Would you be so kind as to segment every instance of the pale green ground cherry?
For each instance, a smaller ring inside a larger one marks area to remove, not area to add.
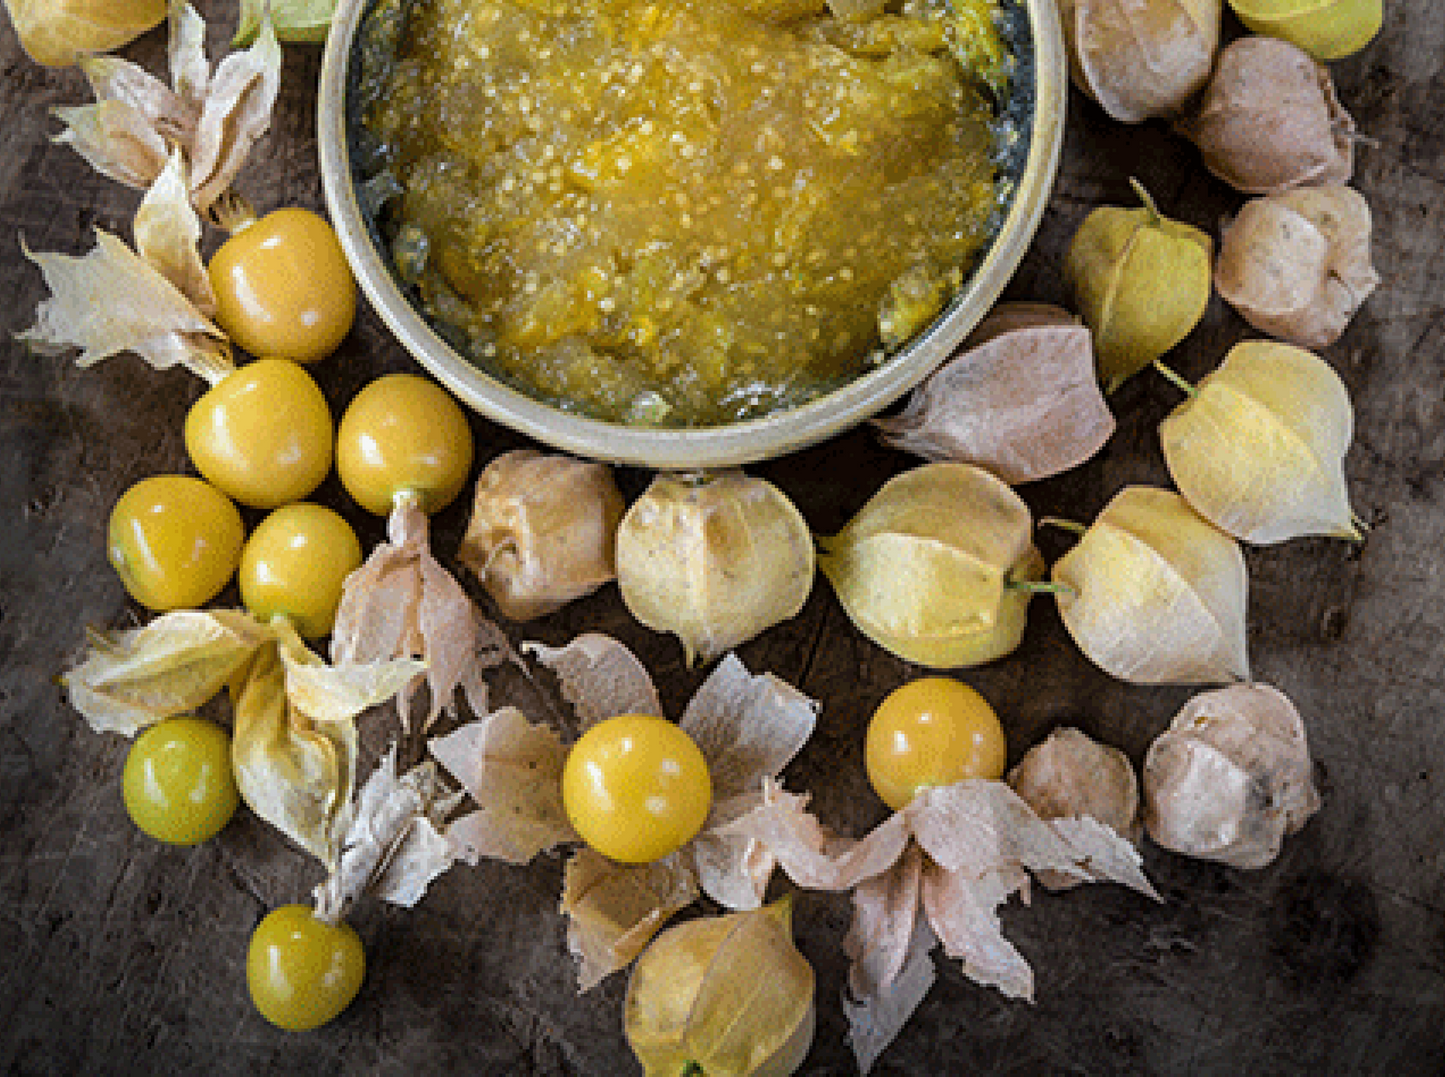
[[[139,733],[129,750],[123,772],[122,789],[126,810],[139,829],[156,840],[182,846],[196,845],[218,834],[235,812],[240,799],[232,771],[229,734],[217,724],[202,718],[182,716],[163,720]]]
[[[343,921],[333,925],[320,921],[305,905],[288,905],[275,908],[258,924],[250,940],[246,962],[247,984],[252,1001],[263,1017],[280,1028],[296,1031],[315,1029],[337,1017],[358,994],[365,975],[365,950],[355,930]]]

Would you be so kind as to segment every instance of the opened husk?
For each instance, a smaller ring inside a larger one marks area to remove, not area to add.
[[[545,615],[615,579],[615,537],[626,506],[606,464],[526,449],[507,452],[489,462],[477,479],[471,516],[456,557],[478,578],[505,617],[519,621]]]
[[[1210,296],[1211,238],[1192,226],[1163,217],[1141,186],[1133,184],[1144,205],[1136,210],[1109,206],[1096,208],[1087,216],[1075,234],[1065,258],[1064,272],[1083,320],[1093,332],[1100,379],[1108,393],[1180,342],[1201,320]]]
[[[35,62],[48,66],[65,66],[75,63],[83,57],[111,51],[124,45],[162,22],[166,18],[167,0],[5,0],[5,7],[23,49]]]
[[[1290,700],[1270,685],[1256,683],[1207,692],[1193,697],[1148,749],[1143,768],[1144,822],[1151,838],[1163,847],[1190,856],[1213,860],[1247,869],[1261,868],[1276,859],[1285,837],[1298,831],[1319,806],[1303,722]]]
[[[1145,684],[1226,682],[1249,679],[1245,629],[1248,575],[1238,542],[1197,514],[1182,497],[1172,491],[1136,486],[1125,488],[1110,501],[1074,547],[1054,564],[1051,578],[1062,587],[1055,596],[1063,623],[1085,656],[1108,673],[1124,681]]]
[[[1219,293],[1256,330],[1305,348],[1325,348],[1339,339],[1351,318],[1380,282],[1370,256],[1371,215],[1364,197],[1350,187],[1336,185],[1289,190],[1248,202],[1223,232],[1214,280]]]
[[[1198,147],[1208,170],[1236,189],[1249,194],[1269,194],[1304,185],[1346,184],[1352,175],[1355,123],[1338,101],[1329,70],[1294,45],[1276,38],[1249,36],[1234,41],[1220,53],[1218,65],[1200,107],[1176,127]]]
[[[962,350],[914,391],[901,414],[875,421],[888,445],[934,460],[956,460],[981,466],[1012,485],[1058,474],[1090,459],[1112,435],[1116,423],[1097,385],[1091,332],[1064,309],[1040,304],[1001,304],[979,325]]]
[[[1114,119],[1131,124],[1177,113],[1207,82],[1218,44],[1222,10],[1222,0],[1059,0],[1059,9],[1069,55],[1071,76],[1080,90],[1093,99]]]
[[[1340,59],[1364,48],[1377,34],[1383,23],[1383,0],[1229,0],[1230,6],[1243,24],[1253,32],[1290,41],[1323,62]]]
[[[819,569],[827,576],[853,624],[870,639],[900,658],[939,669],[978,665],[1008,654],[1018,646],[1025,627],[1030,591],[1014,585],[1038,579],[1044,564],[1032,542],[1032,517],[1026,504],[1003,482],[985,470],[966,463],[943,461],[922,465],[893,478],[880,489],[838,535],[820,539]]]
[[[1358,540],[1361,536],[1348,497],[1342,462],[1352,438],[1353,412],[1345,386],[1331,367],[1311,352],[1278,342],[1250,341],[1235,346],[1224,359],[1160,425],[1159,434],[1166,463],[1178,489],[1195,510],[1221,529],[1249,543],[1270,544],[1305,535],[1323,535]]]
[[[679,1077],[690,1072],[731,1077],[784,1077],[799,1068],[813,1040],[815,976],[810,964],[797,949],[791,937],[791,900],[786,898],[757,910],[695,920],[667,929],[648,946],[631,971],[623,1016],[627,1041],[649,1077]]]
[[[706,662],[799,613],[811,589],[815,567],[812,539],[806,523],[786,495],[765,480],[734,470],[708,474],[659,474],[624,515],[616,534],[616,569],[621,598],[633,616],[648,628],[677,635],[690,665],[696,658]]]

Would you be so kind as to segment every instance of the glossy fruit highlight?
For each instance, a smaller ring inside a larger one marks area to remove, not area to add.
[[[276,908],[259,923],[250,940],[246,962],[247,982],[252,1001],[264,1018],[283,1029],[301,1031],[317,1028],[338,1016],[358,994],[365,976],[365,952],[356,931],[343,921],[332,926],[320,920],[305,905],[288,905]]]
[[[202,479],[180,475],[158,475],[141,480],[128,489],[115,504],[109,517],[107,539],[108,557],[129,595],[137,602],[155,612],[197,608],[216,597],[236,570],[245,535],[241,514],[226,496]]]
[[[346,577],[362,564],[362,548],[348,521],[328,507],[309,502],[299,502],[278,508],[258,524],[241,553],[238,580],[244,607],[262,623],[278,616],[286,617],[300,635],[310,640],[324,637],[331,632]]]
[[[998,718],[987,701],[973,688],[947,677],[926,677],[909,682],[890,693],[879,706],[870,721],[865,740],[865,764],[870,782],[881,799],[891,808],[898,811],[907,805],[922,787],[948,785],[967,778],[1000,779],[1006,767],[1007,742]]]
[[[229,734],[217,724],[197,717],[183,716],[162,720],[139,734],[129,750],[123,772],[122,789],[126,810],[139,829],[157,841],[186,846],[196,845],[213,837],[224,827],[240,803],[231,765]]]

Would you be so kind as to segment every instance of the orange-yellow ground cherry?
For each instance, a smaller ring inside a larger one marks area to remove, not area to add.
[[[307,497],[325,479],[332,463],[334,428],[327,401],[309,372],[294,362],[282,359],[260,359],[242,366],[219,381],[193,404],[185,420],[184,437],[191,460],[205,478],[244,506],[268,510]]]
[[[584,841],[602,855],[623,863],[648,863],[675,851],[699,833],[711,808],[712,786],[707,764],[695,742],[676,724],[658,717],[627,715],[607,719],[588,730],[569,751],[562,775],[562,800],[567,817]]]
[[[1004,773],[1007,755],[1006,738],[994,710],[978,692],[957,680],[944,677],[923,677],[902,685],[886,696],[871,718],[865,738],[865,766],[871,784],[881,799],[893,810],[903,809],[922,787],[948,785],[967,778],[999,779]]]
[[[421,509],[430,515],[446,507],[463,489],[473,460],[473,442],[467,418],[460,405],[447,391],[425,377],[395,372],[372,381],[353,398],[343,414],[337,430],[336,468],[344,488],[359,505],[377,516],[389,516],[398,493],[412,493],[418,498]]]
[[[160,475],[143,479],[126,490],[110,513],[107,538],[108,558],[132,599],[155,612],[198,608],[216,596],[235,573],[246,533],[239,511],[225,495],[201,479],[182,475]]]
[[[318,639],[331,632],[346,577],[362,564],[362,549],[352,527],[340,514],[325,506],[308,502],[299,502],[277,508],[257,525],[241,553],[238,581],[244,607],[257,619],[264,622],[278,616],[286,618],[303,638]]]
[[[279,1028],[296,1031],[312,1030],[334,1019],[350,1004],[361,988],[365,974],[365,950],[354,928],[342,921],[333,925],[316,918],[310,909],[300,904],[280,906],[266,915],[253,932],[247,952],[246,971],[249,995],[260,1014]]]
[[[333,228],[325,219],[306,209],[291,207],[276,210],[257,220],[242,223],[212,257],[207,270],[218,301],[216,321],[233,342],[255,356],[291,359],[304,364],[330,355],[347,335],[356,312],[356,283]]]
[[[139,829],[156,840],[188,847],[210,839],[223,828],[238,806],[239,795],[232,771],[229,734],[215,723],[198,717],[182,716],[164,719],[139,733],[129,750],[122,776],[122,795],[128,813]]]

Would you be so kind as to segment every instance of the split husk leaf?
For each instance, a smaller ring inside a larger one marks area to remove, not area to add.
[[[1178,113],[1208,80],[1218,45],[1222,10],[1222,0],[1058,0],[1073,82],[1112,118],[1128,124]]]
[[[45,66],[68,66],[85,57],[118,49],[164,21],[167,9],[166,0],[5,0],[5,8],[22,47],[32,60]]]
[[[1322,62],[1341,59],[1362,49],[1376,36],[1383,23],[1383,0],[1229,0],[1230,6],[1243,24],[1254,33],[1288,40]]]
[[[1330,366],[1310,351],[1275,342],[1249,341],[1233,347],[1218,368],[1197,385],[1186,400],[1161,423],[1159,433],[1165,460],[1176,486],[1195,511],[1221,529],[1248,543],[1271,544],[1310,534],[1358,540],[1362,537],[1349,501],[1342,461],[1352,439],[1353,413],[1346,388]]]
[[[1274,861],[1285,837],[1298,831],[1321,804],[1312,780],[1312,769],[1303,721],[1287,696],[1269,685],[1256,683],[1207,692],[1193,697],[1149,748],[1143,765],[1144,823],[1152,839],[1166,849],[1251,870]]]
[[[680,1077],[692,1073],[737,1077],[783,1077],[797,1071],[812,1044],[815,1019],[815,979],[812,967],[794,945],[791,932],[791,900],[787,898],[755,910],[693,920],[667,929],[651,942],[632,968],[624,1008],[625,1037],[649,1077]]]
[[[477,479],[470,519],[456,558],[479,579],[504,616],[516,622],[544,616],[614,580],[616,531],[627,507],[606,464],[527,449],[506,452],[489,462]]]
[[[1051,578],[1062,587],[1055,595],[1064,625],[1085,656],[1117,679],[1140,684],[1229,682],[1249,679],[1245,626],[1248,575],[1238,542],[1198,515],[1181,496],[1171,491],[1135,485],[1124,489],[1110,501],[1074,547],[1054,564]]]
[[[1200,107],[1175,127],[1198,147],[1210,172],[1242,193],[1271,194],[1296,187],[1347,183],[1353,171],[1355,123],[1339,102],[1328,69],[1292,44],[1272,37],[1247,36],[1234,41],[1220,53],[1218,65]]]
[[[800,612],[812,587],[815,566],[812,538],[805,521],[789,499],[771,483],[735,470],[706,474],[659,474],[626,512],[616,531],[617,582],[626,607],[639,622],[656,631],[674,633],[682,643],[688,665],[699,659],[705,663]]]
[[[1097,385],[1091,332],[1064,309],[1036,304],[1003,304],[984,319],[962,351],[915,389],[902,413],[874,421],[887,445],[934,460],[956,460],[982,467],[1012,485],[1040,479],[1064,472],[1092,457],[1112,435],[1116,423]]]
[[[1339,339],[1351,318],[1380,282],[1370,257],[1371,215],[1365,199],[1352,188],[1337,185],[1290,190],[1250,201],[1224,229],[1214,279],[1220,295],[1256,330],[1304,348],[1325,348]]]
[[[1144,205],[1136,210],[1109,206],[1096,208],[1087,216],[1075,234],[1065,258],[1064,272],[1085,324],[1093,331],[1100,378],[1108,393],[1180,342],[1201,320],[1210,298],[1211,238],[1192,226],[1162,217],[1141,185],[1133,184]]]
[[[837,536],[819,539],[818,567],[829,579],[852,623],[868,638],[903,659],[937,669],[980,665],[1009,653],[1019,645],[1025,627],[1030,591],[1016,585],[1039,578],[1044,564],[1032,542],[1032,517],[1026,504],[1002,480],[971,464],[942,461],[916,467],[886,482]]]

